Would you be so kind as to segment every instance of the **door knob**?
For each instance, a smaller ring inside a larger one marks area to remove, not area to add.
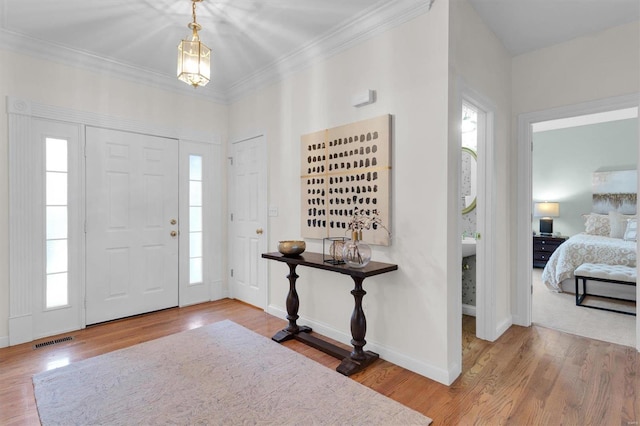
[[[256,228],[256,234],[260,234],[259,235],[263,234],[263,230],[262,228],[258,228],[257,230]]]
[[[170,224],[173,225],[177,224],[177,220],[175,219],[171,219]]]
[[[171,231],[170,234],[170,236],[175,237],[178,235],[177,231]]]

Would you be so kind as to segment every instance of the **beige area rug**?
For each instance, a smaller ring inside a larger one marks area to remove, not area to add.
[[[574,293],[558,293],[550,291],[541,280],[542,269],[533,269],[532,278],[533,287],[532,308],[532,320],[534,324],[553,329],[573,334],[603,341],[634,347],[636,346],[636,317],[629,315],[576,306]]]
[[[110,425],[133,424],[222,425],[249,424],[299,425],[414,424],[428,425],[431,419],[281,345],[227,320],[196,329],[176,334],[82,361],[34,376],[33,380],[37,405],[43,425]]]

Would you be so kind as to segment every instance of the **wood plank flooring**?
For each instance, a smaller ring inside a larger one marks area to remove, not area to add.
[[[513,326],[494,343],[475,339],[475,318],[466,316],[463,321],[463,373],[449,388],[383,360],[378,360],[366,370],[350,377],[355,380],[432,418],[435,425],[636,425],[640,419],[640,356],[635,349],[571,335],[535,326],[528,328]],[[226,299],[180,309],[176,308],[90,327],[73,333],[74,340],[37,349],[31,343],[0,349],[0,425],[38,425],[39,421],[33,393],[31,378],[33,374],[62,365],[225,319],[229,319],[269,338],[286,325],[286,321],[271,316],[258,309],[233,300]],[[290,341],[284,345],[330,368],[337,368],[338,360],[298,342]]]

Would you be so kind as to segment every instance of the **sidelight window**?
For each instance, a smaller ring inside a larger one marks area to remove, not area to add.
[[[195,284],[203,282],[203,183],[202,156],[198,155],[190,155],[189,158],[189,284]]]
[[[46,220],[46,277],[45,304],[46,308],[53,308],[68,305],[68,285],[69,279],[68,256],[68,159],[68,141],[63,139],[45,138],[46,174],[45,182],[46,188],[45,192]]]

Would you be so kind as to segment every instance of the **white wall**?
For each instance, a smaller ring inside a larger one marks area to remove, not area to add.
[[[509,138],[510,132],[511,88],[511,58],[497,37],[487,27],[467,0],[452,0],[451,4],[450,77],[450,115],[456,119],[450,122],[450,163],[459,155],[458,131],[460,124],[460,110],[456,98],[460,96],[460,90],[470,89],[478,94],[495,109],[495,131],[493,148],[494,156],[494,168],[487,171],[487,176],[494,178],[494,206],[490,207],[492,214],[487,220],[494,220],[493,233],[496,251],[485,254],[496,259],[495,282],[495,305],[489,319],[495,325],[495,329],[487,338],[498,337],[511,323],[510,286],[511,255],[509,230],[510,202],[509,185],[511,172],[508,160],[511,147]],[[455,194],[457,189],[454,185],[455,179],[450,175],[448,193]],[[478,208],[488,201],[478,198]],[[456,272],[458,275],[460,269],[458,261]],[[478,155],[484,155],[479,148]]]
[[[12,96],[48,105],[104,115],[156,127],[162,129],[183,129],[217,135],[225,142],[229,107],[182,95],[112,78],[81,69],[18,54],[0,49],[0,100],[0,201],[0,345],[7,344],[9,311],[8,234],[8,154],[6,96]],[[185,85],[185,94],[193,89]]]
[[[537,111],[594,100],[634,93],[640,91],[640,20],[598,33],[518,56],[513,58],[512,79],[513,101],[513,116],[523,113]]]
[[[280,216],[269,221],[269,250],[275,250],[278,239],[299,237],[300,222],[299,145],[303,134],[387,113],[393,114],[395,132],[392,181],[393,201],[392,245],[388,248],[374,247],[374,259],[399,264],[399,272],[365,280],[365,308],[368,320],[367,345],[386,359],[447,384],[460,372],[460,276],[458,214],[459,109],[452,109],[449,101],[457,89],[454,81],[459,77],[492,100],[496,107],[496,159],[500,166],[496,169],[498,223],[500,259],[508,259],[507,206],[510,101],[510,58],[500,43],[481,21],[465,0],[451,2],[451,14],[456,16],[448,28],[450,2],[437,1],[429,13],[278,83],[235,102],[230,111],[230,140],[237,140],[254,133],[267,134],[269,154],[269,204],[279,207]],[[349,319],[353,304],[349,281],[322,271],[299,270],[300,315],[323,332],[344,342],[349,343]],[[269,264],[269,311],[283,317],[287,291],[286,266]],[[501,261],[497,277],[499,298],[496,308],[498,321],[509,325],[509,264]],[[349,106],[351,94],[363,89],[377,89],[378,101],[373,105],[358,109]],[[321,241],[308,241],[308,251],[322,251]],[[451,59],[447,42],[450,33],[452,38]]]
[[[630,119],[538,132],[533,134],[534,148],[532,155],[532,193],[534,201],[555,201],[560,203],[560,215],[553,221],[553,230],[568,237],[585,231],[583,215],[592,211],[592,174],[597,171],[624,170],[637,170],[636,158],[638,150],[638,118]],[[539,231],[539,218],[534,218],[532,225],[534,231]]]
[[[373,260],[398,263],[399,271],[366,279],[364,304],[367,317],[367,349],[378,351],[384,358],[442,382],[450,382],[458,375],[460,366],[449,366],[447,324],[449,307],[446,302],[450,284],[447,267],[447,217],[447,202],[448,154],[447,137],[448,1],[437,1],[430,12],[294,75],[279,83],[260,90],[230,105],[230,141],[239,139],[254,130],[266,133],[269,156],[269,204],[279,206],[279,216],[269,218],[269,249],[275,251],[278,239],[300,237],[300,135],[388,113],[393,115],[394,136],[392,152],[392,246],[374,247]],[[298,291],[300,296],[301,323],[313,323],[314,327],[346,343],[350,340],[349,322],[353,307],[352,282],[348,277],[299,267]],[[285,303],[288,287],[286,265],[269,263],[269,311],[282,316],[286,312]],[[364,89],[376,89],[377,103],[358,109],[350,105],[351,95]],[[321,240],[308,240],[307,251],[322,251]],[[460,350],[460,341],[454,344]]]

